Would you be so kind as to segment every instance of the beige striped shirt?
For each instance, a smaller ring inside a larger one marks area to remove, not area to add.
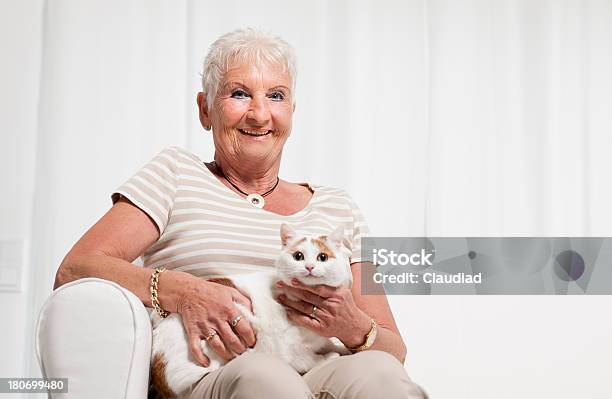
[[[328,234],[338,226],[343,224],[345,233],[344,246],[352,264],[361,261],[361,237],[368,233],[368,229],[360,210],[343,190],[327,187],[308,185],[315,193],[306,207],[293,215],[283,216],[255,207],[223,184],[214,176],[197,156],[177,147],[170,147],[162,151],[112,194],[113,204],[123,195],[152,218],[160,232],[160,239],[145,251],[142,258],[144,266],[153,268],[163,266],[168,269],[182,271],[205,278],[266,270],[273,266],[281,247],[279,232],[281,223],[287,223],[300,232],[307,234],[320,235]]]

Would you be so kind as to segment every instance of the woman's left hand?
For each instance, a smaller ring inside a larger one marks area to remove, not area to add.
[[[345,287],[332,287],[325,285],[307,286],[297,280],[293,280],[291,287],[281,282],[276,283],[278,288],[296,299],[291,299],[282,293],[277,299],[286,308],[288,318],[295,323],[319,334],[326,337],[337,337],[346,347],[351,348],[361,345],[371,326],[371,318],[356,305],[351,290]]]

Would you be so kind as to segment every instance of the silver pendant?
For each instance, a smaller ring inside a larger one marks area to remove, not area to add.
[[[265,204],[265,200],[264,199],[261,195],[255,193],[253,194],[249,194],[246,198],[246,200],[256,207],[259,208],[263,208]]]

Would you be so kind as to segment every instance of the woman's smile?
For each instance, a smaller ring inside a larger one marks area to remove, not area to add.
[[[261,131],[246,129],[238,129],[241,134],[252,137],[257,138],[262,138],[269,135],[274,131],[270,130],[267,130]]]

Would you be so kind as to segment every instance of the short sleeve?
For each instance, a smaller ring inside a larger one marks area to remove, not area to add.
[[[350,207],[353,221],[352,231],[350,246],[350,263],[357,263],[363,261],[361,250],[362,247],[361,242],[362,238],[369,235],[370,231],[364,216],[357,204],[348,195],[346,196]]]
[[[136,206],[143,211],[154,221],[158,228],[161,235],[167,225],[174,203],[174,199],[177,187],[177,150],[174,146],[163,150],[139,170],[139,171],[112,193],[111,198],[114,205],[122,196],[126,198]]]

